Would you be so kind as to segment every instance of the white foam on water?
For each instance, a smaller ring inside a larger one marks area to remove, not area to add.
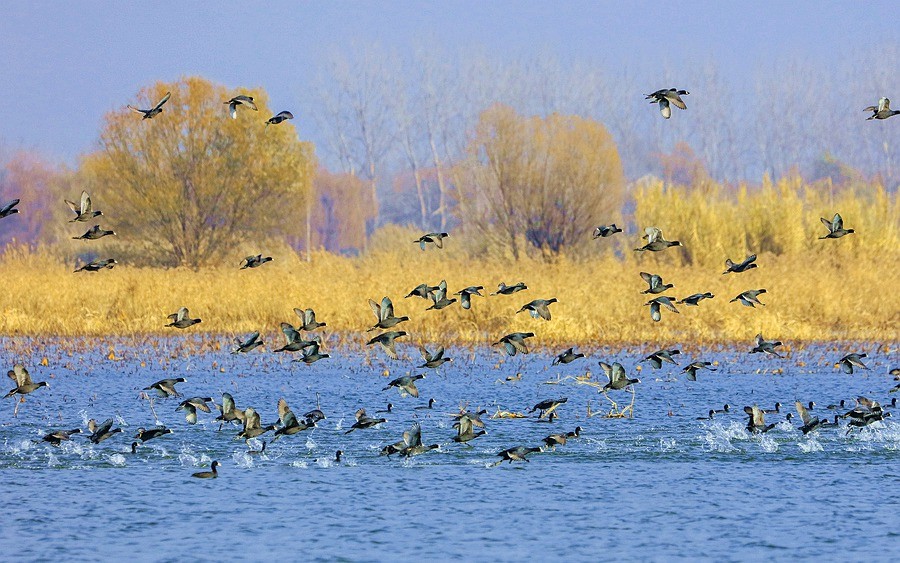
[[[296,460],[298,461],[291,462],[290,465],[291,467],[304,469],[308,468],[308,463],[302,460]]]
[[[305,445],[307,449],[311,451],[317,449],[317,445],[310,435],[308,435],[307,438]]]
[[[177,458],[179,462],[183,466],[196,466],[200,460],[199,458],[191,453],[182,452]]]
[[[55,453],[51,452],[48,455],[48,467],[61,467],[62,465]]]
[[[335,430],[342,430],[343,426],[343,418],[340,418],[336,423],[334,427]]]
[[[820,452],[824,451],[824,448],[820,442],[814,437],[810,437],[805,440],[797,443],[798,447],[803,453]]]
[[[778,451],[778,445],[774,438],[765,433],[759,435],[759,439],[758,441],[760,446],[764,451],[768,453],[773,453]]]
[[[118,467],[124,467],[126,464],[126,459],[123,455],[119,453],[115,453],[108,456],[108,462],[112,465]]]
[[[254,466],[254,462],[252,456],[245,451],[235,451],[232,456],[232,460],[235,466],[241,468],[250,468]]]
[[[660,438],[659,443],[659,447],[661,452],[668,452],[676,450],[677,442],[674,438]]]

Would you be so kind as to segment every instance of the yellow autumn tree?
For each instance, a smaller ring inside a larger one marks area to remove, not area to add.
[[[468,146],[467,159],[454,171],[460,194],[460,218],[465,228],[476,231],[488,240],[507,247],[515,258],[530,247],[544,252],[557,253],[585,239],[597,224],[610,222],[620,213],[625,181],[617,148],[609,132],[598,122],[576,116],[553,114],[545,118],[521,116],[508,106],[496,105],[483,112]]]
[[[157,263],[197,267],[221,256],[228,249],[247,239],[258,240],[273,236],[301,234],[304,228],[305,202],[316,169],[313,144],[300,141],[291,122],[266,126],[266,120],[272,115],[265,92],[260,89],[231,90],[199,77],[187,77],[175,83],[157,83],[141,90],[131,105],[150,109],[169,91],[171,96],[160,114],[148,120],[124,107],[106,115],[97,151],[83,158],[81,169],[84,182],[96,202],[103,202],[104,225],[115,227],[121,244]],[[241,105],[234,120],[229,114],[225,101],[238,94],[253,96],[258,112]]]

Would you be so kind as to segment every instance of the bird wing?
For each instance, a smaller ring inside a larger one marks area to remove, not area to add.
[[[378,303],[371,299],[368,299],[368,304],[369,302],[370,307],[375,315],[378,322],[383,321],[381,314],[381,309]]]
[[[659,322],[661,319],[660,306],[658,301],[652,301],[650,304],[650,314],[653,321]]]
[[[832,231],[836,231],[843,228],[843,221],[841,216],[839,213],[835,213],[831,223],[832,227]]]
[[[431,360],[433,361],[442,359],[444,354],[445,350],[443,346],[440,346],[435,352],[432,356]]]
[[[752,421],[754,426],[765,426],[764,414],[762,410],[755,405],[751,409],[751,413]]]
[[[680,109],[687,110],[686,105],[683,100],[677,92],[671,90],[667,93],[666,98],[667,100]]]
[[[168,101],[171,96],[171,92],[167,92],[163,98],[154,106],[153,110],[158,110]]]
[[[237,119],[237,104],[234,100],[229,103],[229,111],[232,118],[233,119]]]
[[[547,321],[551,320],[551,314],[549,310],[548,305],[542,303],[535,306],[534,311],[542,318]]]
[[[25,367],[21,364],[16,364],[13,370],[15,373],[15,377],[18,387],[29,385],[33,384],[31,377],[29,373]]]
[[[644,281],[652,286],[652,281],[653,275],[649,273],[645,272],[640,272],[640,276]]]
[[[279,417],[283,424],[286,415],[291,412],[291,410],[288,404],[284,398],[280,398],[277,404],[277,408]]]
[[[421,428],[420,424],[416,421],[411,427],[408,432],[404,432],[404,440],[412,447],[419,446],[422,444],[421,435]]]
[[[222,398],[223,403],[220,410],[224,413],[229,413],[234,411],[235,407],[235,403],[232,395],[228,393],[223,393]]]
[[[659,98],[659,107],[661,115],[666,119],[669,119],[671,116],[671,110],[668,99],[664,98]]]
[[[525,345],[524,340],[520,337],[515,337],[508,340],[507,339],[507,343],[513,347],[517,351],[523,354],[527,354],[528,352],[527,346]]]
[[[383,320],[394,317],[394,310],[392,302],[389,297],[385,296],[382,300],[380,307],[381,312],[382,316],[380,320]]]
[[[879,101],[878,108],[878,112],[886,111],[890,111],[890,101],[887,97],[882,97]]]
[[[79,214],[87,214],[91,213],[92,209],[92,202],[90,197],[86,191],[82,191],[80,202],[80,209]]]
[[[679,312],[677,310],[669,298],[658,298],[660,303],[670,310],[677,313]]]
[[[615,361],[611,369],[612,377],[612,382],[620,381],[626,379],[626,375],[625,370],[623,365]]]
[[[126,107],[134,112],[139,113],[143,115],[146,115],[147,111],[139,109],[131,105],[127,105]]]
[[[187,308],[186,307],[182,307],[177,311],[176,316],[176,321],[180,321],[185,319],[188,318],[189,312]]]
[[[281,325],[281,329],[286,339],[286,343],[290,344],[300,339],[300,335],[298,331],[290,324],[282,321]]]
[[[810,418],[808,411],[804,405],[799,401],[795,402],[796,409],[802,420],[805,425],[809,424],[811,419]]]
[[[833,232],[833,226],[832,221],[822,217],[820,217],[820,221],[828,228],[829,232]]]
[[[67,205],[72,211],[78,215],[80,215],[80,209],[79,205],[69,200],[65,199],[64,200]]]
[[[651,244],[657,240],[662,240],[662,231],[656,227],[651,226],[645,228],[645,234],[644,238],[648,239],[648,244]]]
[[[304,325],[316,325],[316,318],[315,313],[313,309],[305,309],[303,312]]]
[[[95,426],[93,433],[98,436],[105,434],[110,430],[113,424],[113,419],[109,418],[99,425]]]
[[[398,355],[395,349],[394,343],[394,339],[388,339],[382,338],[376,341],[381,345],[385,352],[391,359],[396,360],[398,359]]]

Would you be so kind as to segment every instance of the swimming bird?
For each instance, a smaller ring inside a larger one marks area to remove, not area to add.
[[[846,402],[844,399],[840,400],[839,404],[829,404],[826,408],[826,409],[831,410],[840,410],[846,408]]]
[[[716,414],[722,414],[729,413],[730,411],[730,406],[729,404],[725,404],[721,410],[714,410],[713,412]]]
[[[671,298],[667,296],[658,296],[644,304],[650,306],[650,315],[652,320],[656,322],[661,321],[661,306],[664,306],[672,312],[679,313],[679,312],[675,307]]]
[[[511,286],[506,285],[503,281],[498,286],[498,290],[490,295],[492,296],[497,295],[510,295],[514,293],[528,289],[524,282],[519,282]]]
[[[210,414],[211,410],[207,403],[213,401],[213,398],[196,397],[192,397],[181,402],[175,410],[184,410],[186,421],[190,424],[196,424],[197,420],[197,410]]]
[[[762,294],[767,293],[766,289],[761,288],[756,290],[748,290],[741,293],[729,301],[730,302],[739,301],[742,305],[754,308],[756,304],[763,306],[765,305],[758,300],[758,296]]]
[[[15,207],[20,203],[20,199],[17,198],[5,203],[0,209],[0,219],[7,217],[14,214],[18,214],[19,210]]]
[[[558,407],[567,402],[567,397],[563,397],[559,399],[549,399],[541,401],[532,407],[529,413],[538,411],[538,418],[541,419],[554,413],[554,412]]]
[[[892,375],[894,378],[894,380],[900,380],[900,368],[893,368],[889,371],[889,375]]]
[[[739,263],[734,263],[730,258],[726,259],[725,264],[727,269],[723,273],[723,275],[733,272],[736,273],[741,273],[753,268],[757,268],[758,266],[755,262],[757,258],[756,253],[748,256],[745,260]]]
[[[321,327],[328,326],[323,322],[317,322],[315,311],[309,308],[305,309],[295,308],[293,310],[298,317],[302,320],[302,324],[297,327],[298,330],[308,331],[313,331]]]
[[[419,392],[416,386],[415,382],[425,378],[425,374],[417,374],[415,375],[398,377],[390,382],[381,390],[386,390],[392,387],[396,387],[401,394],[401,396],[405,393],[417,398],[419,396]]]
[[[800,428],[801,431],[804,435],[815,430],[821,426],[822,422],[819,418],[810,416],[807,408],[800,401],[796,401],[795,404],[796,409],[802,420],[803,424]]]
[[[241,262],[240,269],[257,268],[265,263],[273,260],[273,257],[265,257],[264,258],[262,254],[246,256]]]
[[[688,373],[687,378],[691,381],[697,381],[696,376],[697,372],[701,369],[707,369],[710,371],[716,371],[716,369],[709,367],[713,363],[706,361],[696,361],[682,368],[682,373]]]
[[[348,434],[357,429],[365,429],[370,428],[387,421],[383,418],[374,418],[367,416],[365,408],[360,408],[355,414],[356,421],[344,434]]]
[[[240,105],[246,107],[254,111],[258,111],[258,110],[253,97],[245,95],[238,95],[223,103],[229,106],[229,113],[233,119],[237,119],[237,109]]]
[[[660,369],[664,362],[673,364],[677,366],[677,362],[671,357],[680,354],[680,350],[676,349],[661,349],[640,360],[642,362],[647,361],[655,369]]]
[[[267,447],[267,443],[264,439],[261,443],[261,447],[259,450],[249,449],[248,449],[247,453],[251,455],[260,455],[265,453]]]
[[[68,430],[60,430],[48,433],[41,440],[48,442],[55,447],[59,447],[62,441],[66,441],[70,440],[72,435],[79,434],[83,431],[79,428]]]
[[[389,403],[386,404],[386,408],[384,409],[379,410],[375,411],[377,413],[375,414],[382,413],[391,413],[393,408],[393,404],[389,402]]]
[[[150,119],[154,117],[163,111],[162,106],[168,101],[171,96],[171,92],[167,92],[161,100],[152,108],[148,110],[142,110],[130,105],[125,106],[129,109],[137,113],[142,114],[142,119]]]
[[[68,222],[85,222],[95,217],[103,215],[102,211],[94,211],[92,207],[92,202],[90,197],[86,191],[82,191],[80,201],[78,204],[69,200],[64,200],[65,202],[75,214],[75,217]]]
[[[92,227],[81,236],[71,237],[76,240],[94,240],[99,239],[106,236],[116,235],[115,231],[111,230],[103,230],[99,224]]]
[[[593,238],[604,238],[614,235],[612,234],[623,232],[615,223],[607,226],[605,225],[596,227],[593,232]]]
[[[144,390],[151,390],[155,391],[158,397],[162,398],[173,397],[178,397],[182,395],[175,389],[175,384],[187,382],[185,378],[181,377],[177,378],[169,378],[158,381],[143,389]]]
[[[389,297],[385,296],[379,304],[369,298],[368,302],[377,320],[376,324],[369,328],[366,332],[381,329],[391,328],[402,322],[408,321],[409,317],[405,316],[399,317],[395,316],[392,302]]]
[[[460,295],[460,303],[462,308],[467,310],[471,308],[471,296],[473,295],[484,296],[480,292],[480,290],[483,290],[483,286],[471,286],[459,291],[454,293],[454,295]]]
[[[458,300],[455,298],[448,299],[446,296],[447,292],[447,285],[445,280],[442,280],[439,285],[437,290],[430,294],[433,304],[425,310],[438,310],[449,306]]]
[[[433,410],[433,407],[436,402],[436,399],[432,398],[430,398],[427,404],[427,406],[420,406],[414,407],[414,410]]]
[[[320,353],[320,344],[316,341],[312,341],[312,343],[302,351],[302,355],[300,359],[294,361],[300,361],[308,365],[310,365],[315,362],[330,357],[330,355],[325,353]]]
[[[200,318],[196,318],[194,319],[190,318],[188,308],[182,306],[178,311],[166,317],[172,322],[164,326],[182,329],[186,328],[202,322]]]
[[[895,115],[900,114],[900,110],[890,110],[890,99],[883,97],[879,99],[877,106],[869,106],[862,111],[870,111],[874,114],[866,119],[871,120],[877,119],[880,120],[886,119]]]
[[[706,416],[696,417],[696,420],[712,420],[714,419],[715,411],[711,409],[708,412],[708,416]]]
[[[502,451],[497,454],[502,459],[494,465],[498,465],[504,461],[508,461],[510,464],[513,461],[522,461],[529,462],[526,456],[531,453],[541,452],[543,448],[537,447],[531,447],[517,446]]]
[[[548,321],[551,320],[551,314],[549,310],[549,305],[558,302],[556,297],[548,299],[535,299],[524,305],[518,310],[516,314],[520,313],[527,310],[533,319],[541,318]]]
[[[765,414],[779,414],[781,411],[782,404],[780,402],[776,402],[773,409],[764,409],[761,411]]]
[[[640,272],[640,275],[644,281],[648,283],[649,288],[641,292],[643,294],[659,294],[664,292],[669,289],[675,286],[672,284],[664,284],[661,276],[644,272]]]
[[[647,251],[658,252],[674,246],[683,246],[680,241],[666,241],[662,232],[659,228],[651,226],[646,228],[643,238],[648,240],[647,244],[634,250],[637,251]]]
[[[831,221],[830,221],[825,218],[820,218],[820,220],[826,227],[829,231],[827,235],[819,237],[820,240],[825,239],[836,239],[855,232],[854,229],[845,229],[843,226],[843,219],[839,213],[835,213]]]
[[[245,416],[244,410],[236,408],[234,398],[230,393],[224,392],[222,395],[222,405],[214,404],[214,405],[221,413],[215,420],[220,420],[220,431],[225,422],[236,422],[243,423]]]
[[[515,356],[517,352],[528,355],[529,351],[525,343],[525,339],[535,336],[532,332],[526,333],[518,332],[508,334],[503,337],[498,341],[492,344],[492,346],[503,345],[504,349],[509,356]]]
[[[752,433],[764,433],[775,427],[775,423],[766,425],[764,416],[764,412],[754,405],[752,407],[746,406],[743,411],[749,415],[747,426],[747,430]]]
[[[714,298],[714,294],[707,292],[694,294],[677,301],[678,304],[682,304],[694,306],[698,306],[700,302],[704,299],[710,299]]]
[[[306,348],[317,344],[319,336],[315,335],[309,340],[304,340],[298,331],[289,323],[282,322],[280,326],[285,339],[285,344],[280,348],[273,350],[275,352],[295,352],[304,350]]]
[[[98,444],[118,433],[122,432],[121,428],[112,429],[113,419],[109,418],[98,425],[94,419],[90,419],[88,422],[88,428],[91,434],[88,438],[93,444]]]
[[[112,269],[119,263],[114,259],[99,259],[90,262],[74,270],[76,273],[81,271],[96,272],[105,269]]]
[[[282,111],[277,114],[269,118],[266,122],[266,128],[269,125],[276,125],[288,120],[295,118],[292,113],[288,111]]]
[[[781,341],[768,341],[764,339],[761,333],[758,333],[755,338],[756,345],[750,352],[751,354],[756,353],[763,353],[768,355],[772,355],[779,358],[784,358],[775,349],[775,347],[784,345]]]
[[[820,422],[819,426],[820,428],[831,427],[835,427],[839,426],[839,415],[835,415],[833,422],[828,420],[829,419],[824,419]]]
[[[557,446],[565,445],[569,439],[579,437],[583,427],[577,426],[574,430],[567,433],[552,434],[544,438],[543,441],[547,446],[555,450]]]
[[[395,347],[395,340],[408,334],[404,331],[390,331],[388,332],[382,333],[374,337],[367,342],[367,345],[379,344],[388,356],[389,358],[395,360],[399,358]]]
[[[407,298],[415,296],[420,297],[427,300],[431,298],[431,294],[440,288],[437,286],[429,286],[428,284],[422,283],[417,286],[412,290],[405,296]]]
[[[49,387],[49,383],[45,381],[34,383],[27,369],[21,364],[15,364],[12,370],[8,371],[7,376],[16,383],[16,386],[5,395],[3,399],[12,397],[18,394],[20,398],[16,403],[14,410],[14,416],[16,418],[19,405],[25,401],[25,396],[42,387]]]
[[[247,353],[258,347],[263,345],[263,342],[260,338],[260,334],[258,331],[252,333],[243,340],[239,338],[235,338],[235,342],[237,345],[230,354]]]
[[[428,233],[422,236],[413,242],[419,244],[422,251],[424,251],[427,244],[432,244],[441,250],[443,247],[443,239],[450,236],[447,232],[435,233]]]
[[[137,433],[134,438],[144,443],[152,439],[168,434],[172,433],[172,430],[167,428],[164,426],[159,426],[148,429],[141,427],[139,428]]]
[[[581,353],[575,353],[573,348],[571,347],[566,350],[560,354],[553,360],[552,365],[564,364],[568,364],[577,359],[586,357]]]
[[[867,353],[850,353],[841,358],[841,359],[833,365],[836,367],[840,367],[845,374],[853,374],[855,367],[862,369],[868,369],[868,367],[863,363],[861,359],[867,357]]]
[[[235,438],[242,438],[246,441],[252,438],[255,438],[271,430],[275,430],[275,424],[266,425],[262,425],[259,413],[253,407],[248,407],[244,410],[243,429]]]
[[[217,461],[213,461],[210,467],[211,471],[206,471],[196,472],[192,474],[192,477],[197,478],[205,479],[214,478],[218,477],[217,469],[221,464]]]
[[[650,104],[658,102],[661,115],[668,120],[671,116],[671,109],[670,104],[683,110],[686,110],[686,105],[681,97],[690,93],[685,90],[679,90],[675,88],[662,89],[647,95],[644,99],[651,100]]]
[[[419,346],[419,349],[425,361],[422,365],[418,366],[418,368],[428,368],[435,369],[447,362],[452,362],[452,358],[443,358],[445,351],[442,346],[437,348],[434,353],[430,353],[424,346]]]

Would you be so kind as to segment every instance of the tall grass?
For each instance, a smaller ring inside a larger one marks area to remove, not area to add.
[[[464,233],[453,233],[444,250],[419,251],[411,232],[401,228],[385,229],[372,240],[369,254],[355,259],[318,252],[308,263],[286,248],[273,253],[276,261],[254,270],[237,270],[237,263],[202,270],[137,268],[124,264],[110,271],[77,274],[51,251],[7,250],[0,262],[4,291],[0,293],[0,333],[10,336],[184,334],[164,327],[166,315],[185,305],[204,322],[185,331],[239,335],[258,330],[268,335],[270,344],[282,340],[278,328],[283,320],[297,325],[293,307],[313,307],[326,326],[327,342],[359,343],[372,334],[363,331],[375,321],[366,301],[391,296],[397,313],[412,319],[400,327],[410,334],[406,342],[476,344],[493,342],[510,331],[534,331],[538,346],[668,343],[750,342],[756,333],[792,342],[862,340],[897,342],[900,317],[895,281],[900,252],[900,211],[896,197],[877,187],[833,193],[786,180],[733,191],[715,185],[698,191],[649,185],[635,192],[635,225],[661,227],[668,238],[681,240],[685,246],[660,253],[636,253],[629,250],[640,245],[637,234],[621,234],[612,239],[585,240],[583,244],[623,247],[623,256],[601,251],[592,259],[557,257],[551,261],[527,257],[517,261],[489,256],[468,256]],[[526,282],[529,290],[511,296],[475,297],[469,312],[455,305],[440,311],[425,311],[430,302],[403,296],[420,283],[436,284],[446,278],[451,293],[470,285],[483,285],[490,294],[499,282]],[[639,271],[658,273],[676,288],[667,294],[680,297],[709,290],[717,297],[696,307],[679,305],[680,315],[663,310],[663,322],[651,322]],[[531,299],[557,297],[552,321],[535,320],[516,310]],[[838,240],[818,240],[826,231],[818,216],[830,217],[838,210],[855,233]],[[742,260],[747,253],[757,253],[759,268],[740,274],[722,275],[724,259]],[[727,301],[745,289],[766,288],[763,307],[752,309]]]

